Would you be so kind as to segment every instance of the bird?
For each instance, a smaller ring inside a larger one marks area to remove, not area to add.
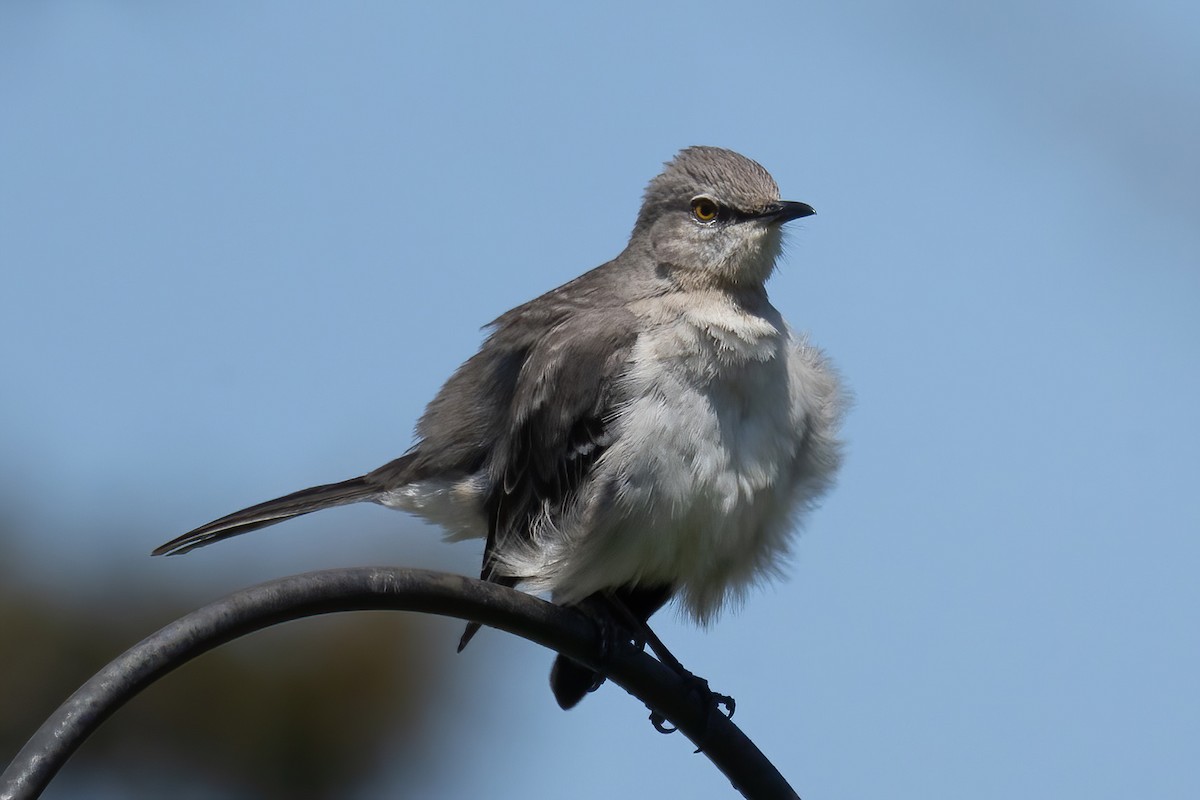
[[[456,370],[428,405],[416,425],[414,445],[400,457],[359,477],[301,490],[221,517],[161,545],[153,555],[174,555],[318,510],[366,501],[415,514],[442,527],[448,540],[483,539],[482,580],[547,594],[558,605],[615,609],[613,618],[648,628],[648,618],[673,599],[692,620],[707,626],[726,607],[742,603],[750,587],[781,575],[801,518],[830,490],[842,459],[840,429],[848,398],[839,375],[822,351],[789,325],[769,300],[765,286],[780,259],[784,224],[816,213],[807,203],[782,200],[777,183],[761,164],[729,149],[697,145],[679,151],[648,184],[628,242],[616,258],[496,318],[479,350]],[[551,671],[550,686],[560,707],[569,709],[604,682],[600,673],[559,654]],[[460,652],[480,626],[472,622],[459,643]]]

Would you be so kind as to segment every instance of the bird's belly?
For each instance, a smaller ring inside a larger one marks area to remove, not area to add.
[[[623,524],[606,539],[620,556],[633,562],[640,581],[694,584],[697,591],[722,593],[729,582],[748,579],[766,544],[766,532],[786,519],[793,436],[787,425],[786,403],[774,408],[763,399],[741,405],[724,404],[721,390],[704,392],[682,390],[668,404],[648,398],[633,404],[627,417],[629,448],[612,452],[616,477],[615,505]]]
[[[699,620],[710,619],[731,592],[745,588],[783,547],[793,500],[793,467],[801,433],[793,423],[785,360],[765,357],[729,364],[718,374],[701,373],[676,363],[630,372],[637,382],[615,420],[617,440],[597,463],[597,477],[606,489],[596,495],[600,499],[583,520],[586,556],[576,561],[572,583],[585,588],[615,585],[614,576],[624,576],[620,583],[676,585],[686,609]]]

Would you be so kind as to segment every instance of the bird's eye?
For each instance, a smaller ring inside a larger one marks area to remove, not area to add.
[[[698,222],[706,224],[713,222],[718,217],[720,209],[717,203],[708,197],[702,196],[692,199],[691,209],[693,216]]]

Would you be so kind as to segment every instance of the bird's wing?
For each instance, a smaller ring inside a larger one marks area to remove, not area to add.
[[[490,550],[502,545],[509,537],[529,537],[535,519],[544,516],[554,519],[571,503],[598,457],[610,444],[616,380],[627,367],[636,337],[635,318],[625,310],[607,310],[601,313],[576,315],[547,332],[529,353],[518,376],[511,407],[509,429],[492,454],[489,465],[491,490],[487,502]]]
[[[506,419],[507,425],[488,457],[487,470],[489,491],[484,503],[489,527],[481,572],[482,579],[512,586],[522,578],[500,573],[497,555],[509,546],[531,543],[535,527],[546,519],[553,523],[567,512],[586,483],[593,465],[611,442],[611,422],[618,399],[614,386],[628,364],[636,336],[636,317],[621,307],[572,314],[542,332],[529,346],[516,377]],[[460,650],[479,627],[472,623],[460,643]]]

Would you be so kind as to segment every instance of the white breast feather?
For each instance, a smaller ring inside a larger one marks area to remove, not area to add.
[[[692,294],[683,313],[672,313],[658,300],[662,324],[651,324],[636,342],[629,369],[621,380],[620,395],[631,399],[614,414],[615,443],[597,461],[593,484],[575,514],[538,532],[533,548],[505,555],[513,574],[538,575],[531,588],[550,589],[558,602],[573,602],[601,589],[623,584],[677,585],[685,609],[700,622],[708,622],[728,600],[737,601],[756,579],[775,573],[786,552],[795,515],[824,492],[838,464],[838,445],[835,436],[839,414],[836,379],[816,350],[797,340],[773,308],[751,315],[722,297],[700,304]]]

